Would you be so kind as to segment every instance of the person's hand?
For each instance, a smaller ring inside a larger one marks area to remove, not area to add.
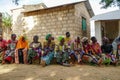
[[[23,52],[27,51],[27,48],[26,48],[22,50]]]
[[[15,49],[15,52],[19,51],[17,50],[19,49]]]

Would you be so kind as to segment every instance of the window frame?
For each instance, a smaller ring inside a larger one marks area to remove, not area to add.
[[[82,23],[81,21],[82,25],[82,31],[87,31],[87,19],[84,17],[82,17]],[[84,19],[85,22],[83,22]],[[85,24],[84,25],[84,23],[85,23]]]

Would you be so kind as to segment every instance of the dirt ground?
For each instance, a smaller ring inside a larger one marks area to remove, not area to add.
[[[113,66],[106,67],[106,66],[97,67],[97,66],[82,65],[78,65],[70,67],[66,67],[58,65],[52,65],[44,67],[43,67],[39,65],[32,65],[16,64],[7,64],[3,65],[0,65],[0,80],[120,80],[120,66],[115,67]]]

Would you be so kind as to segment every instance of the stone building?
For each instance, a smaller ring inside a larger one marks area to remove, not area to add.
[[[14,10],[13,11],[13,20],[14,18],[13,22],[13,32],[19,35],[23,33],[26,33],[27,37],[31,40],[31,39],[34,35],[38,35],[39,36],[41,40],[45,39],[45,35],[49,33],[53,35],[56,38],[61,35],[65,35],[65,34],[68,30],[71,34],[71,37],[74,38],[76,36],[85,36],[90,37],[90,19],[94,14],[92,10],[88,0],[84,1],[83,1],[72,3],[57,6],[46,8],[47,7],[43,7],[40,9],[26,10],[23,8],[18,9]],[[19,11],[19,16],[16,17],[16,14],[15,17],[14,17],[14,13],[16,12]],[[22,16],[24,17],[21,17]]]

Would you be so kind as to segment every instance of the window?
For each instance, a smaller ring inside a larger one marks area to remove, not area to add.
[[[86,31],[87,27],[86,20],[86,18],[82,17],[82,30],[85,31]]]

